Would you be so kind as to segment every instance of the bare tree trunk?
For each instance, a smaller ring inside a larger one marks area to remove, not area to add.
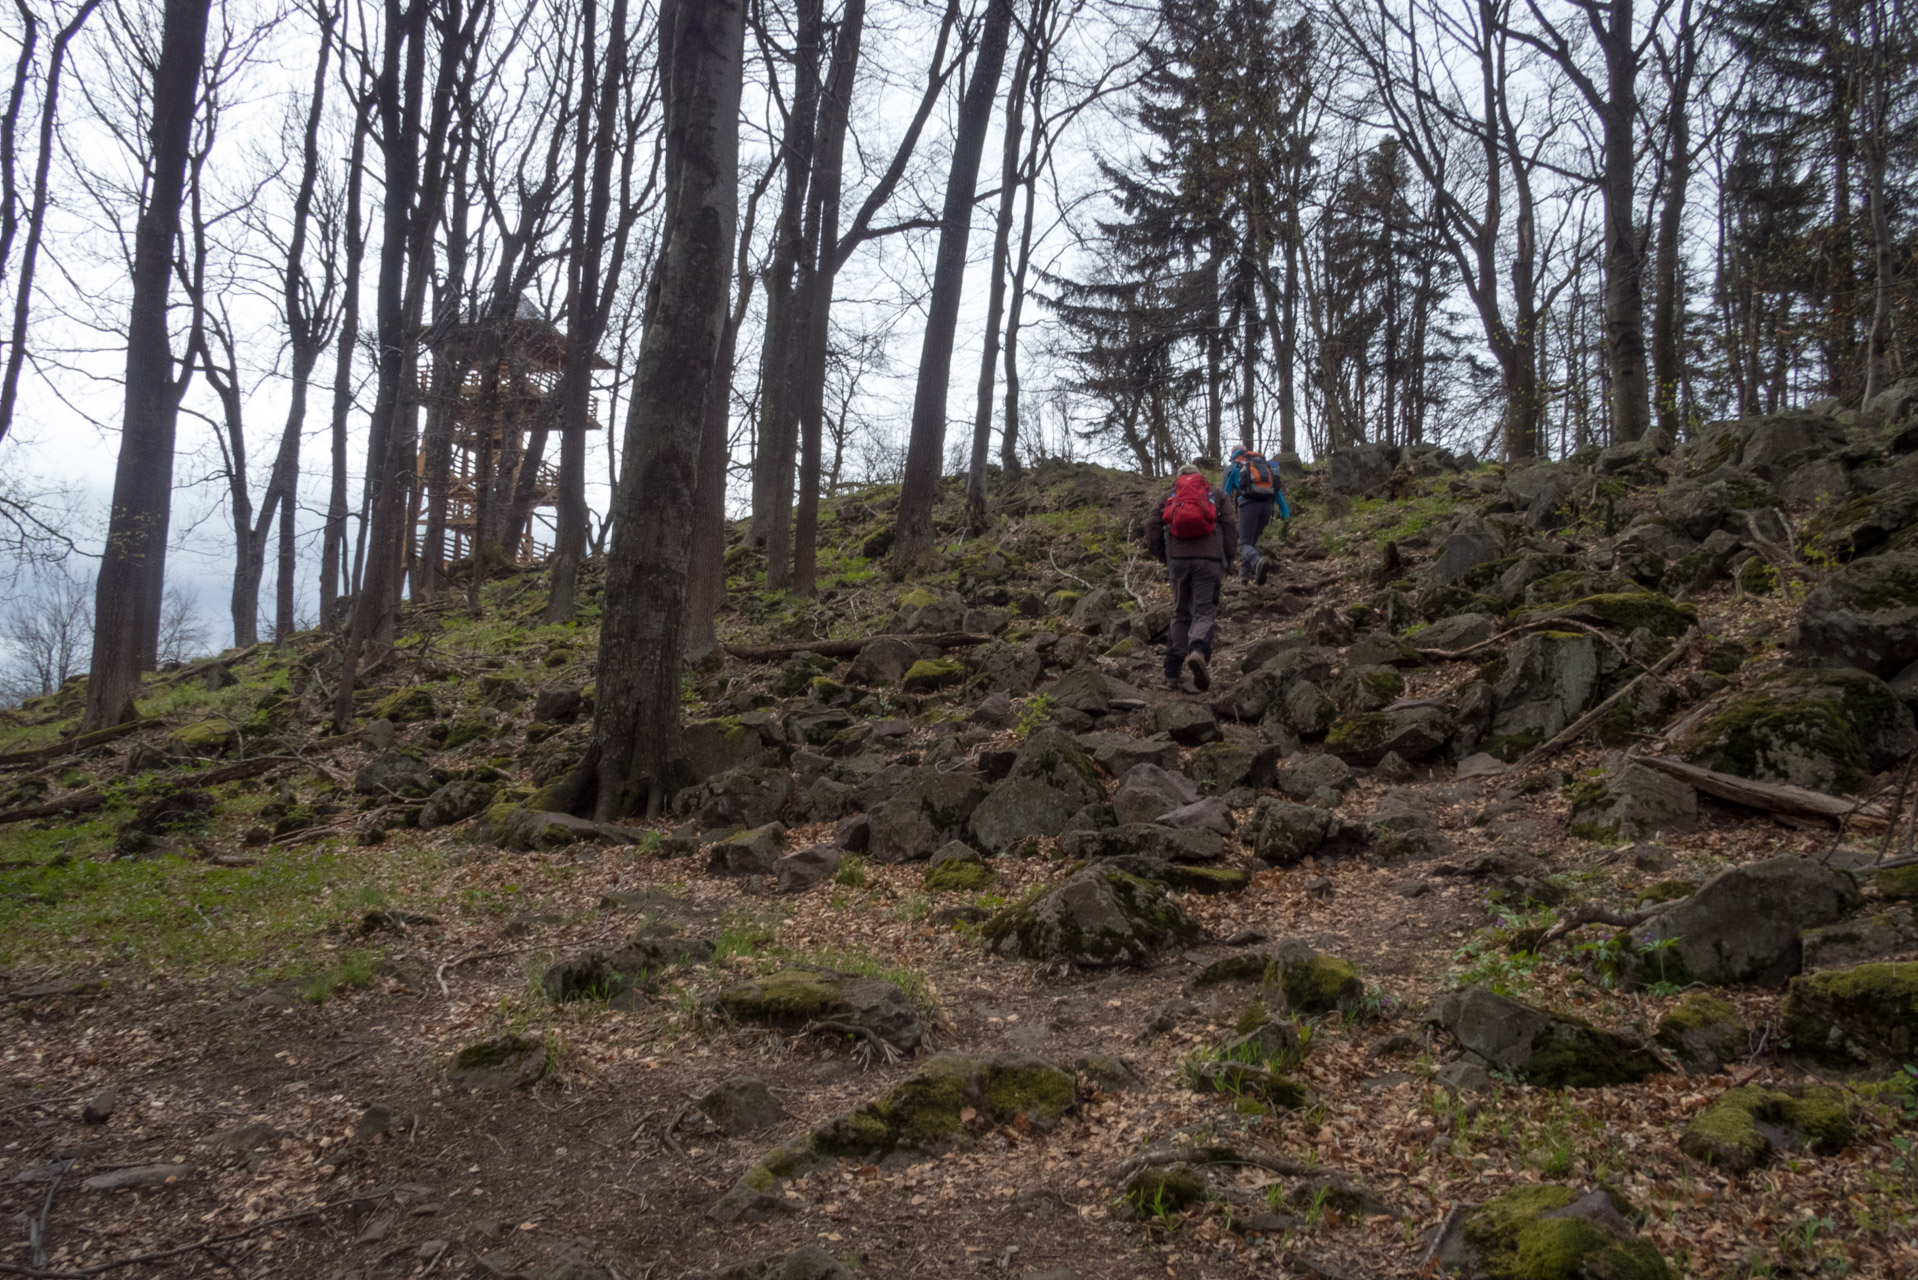
[[[585,496],[585,439],[590,417],[593,365],[607,318],[598,294],[611,198],[611,184],[620,91],[627,77],[627,0],[613,0],[609,17],[608,42],[593,137],[590,206],[575,225],[583,240],[584,256],[575,288],[573,330],[569,332],[567,378],[567,390],[562,396],[561,445],[556,540],[551,593],[543,619],[548,623],[569,622],[575,613],[577,574],[586,549],[588,511]],[[595,6],[588,0],[584,22],[587,52],[582,59],[582,80],[590,86]],[[580,131],[584,137],[590,100],[582,89]],[[583,169],[586,153],[583,142],[575,162]],[[576,182],[575,201],[584,193]]]
[[[641,810],[657,815],[667,799],[678,754],[684,594],[700,438],[708,420],[708,397],[727,394],[712,376],[726,319],[737,204],[738,115],[742,78],[744,0],[663,0],[660,17],[662,75],[666,104],[666,199],[654,314],[642,337],[627,425],[626,463],[616,504],[620,511],[609,563],[599,653],[599,683],[592,750],[580,773],[596,780],[594,809],[605,821]]]
[[[966,497],[967,530],[975,535],[984,529],[986,520],[987,480],[995,381],[1000,350],[1001,325],[1004,313],[1015,197],[1019,183],[1027,85],[1042,34],[1036,22],[1030,26],[1016,63],[1005,106],[999,203],[995,219],[986,322],[976,397]]]
[[[795,82],[781,152],[785,186],[774,234],[773,257],[767,277],[767,317],[761,364],[762,412],[754,478],[753,524],[755,540],[763,539],[767,556],[767,587],[782,590],[790,584],[792,497],[797,448],[798,389],[793,383],[796,355],[794,340],[803,303],[796,297],[794,276],[804,250],[803,225],[816,136],[823,37],[823,0],[799,0],[794,65]]]
[[[122,438],[104,553],[97,581],[94,640],[83,729],[95,729],[135,719],[143,652],[157,633],[157,582],[163,574],[178,406],[186,375],[175,380],[168,328],[168,300],[202,66],[210,0],[166,0],[159,58],[155,69],[149,137],[151,176],[135,231]]]
[[[795,518],[792,588],[796,594],[810,598],[816,588],[825,368],[832,296],[836,280],[842,175],[851,99],[863,35],[865,0],[847,0],[835,41],[833,59],[821,107],[818,151],[808,212],[808,258],[801,274],[800,305],[805,308],[799,332],[797,372],[801,445],[800,489]]]
[[[87,0],[57,33],[51,47],[42,102],[37,156],[25,243],[22,250],[14,303],[12,329],[4,375],[0,380],[0,440],[4,440],[13,419],[25,353],[33,283],[48,203],[48,175],[54,144],[60,84],[68,45],[101,0]],[[16,82],[4,132],[8,153],[8,241],[12,235],[12,140],[24,84]],[[23,73],[30,64],[33,46],[31,13],[23,8],[22,17],[28,25],[19,64]],[[10,243],[0,249],[0,265],[6,261]]]
[[[1654,405],[1657,417],[1657,447],[1669,450],[1680,435],[1679,385],[1682,374],[1680,346],[1681,312],[1681,242],[1693,161],[1690,127],[1690,91],[1697,58],[1691,4],[1685,0],[1678,19],[1677,44],[1666,67],[1667,95],[1667,164],[1654,269],[1654,295],[1651,348],[1655,382]]]
[[[1865,152],[1867,199],[1869,203],[1874,275],[1872,319],[1867,333],[1864,386],[1860,403],[1875,398],[1886,382],[1895,278],[1894,245],[1890,224],[1886,176],[1890,149],[1888,97],[1889,79],[1885,0],[1867,0],[1864,6],[1870,41],[1866,69],[1868,80],[1866,113],[1868,133]]]
[[[957,124],[917,382],[907,460],[896,525],[894,566],[904,573],[932,545],[932,514],[942,467],[952,355],[978,170],[1009,37],[1012,15],[1012,0],[989,0],[972,77],[962,104]]]
[[[356,105],[354,131],[345,200],[345,251],[341,324],[337,339],[330,429],[331,473],[326,522],[323,530],[319,601],[322,626],[331,629],[339,625],[339,602],[347,538],[347,423],[353,401],[353,366],[359,319],[359,276],[366,243],[360,213],[367,120],[363,100]]]

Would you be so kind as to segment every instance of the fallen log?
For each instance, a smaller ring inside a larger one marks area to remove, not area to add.
[[[102,808],[108,803],[108,797],[97,789],[88,789],[52,802],[33,806],[0,811],[0,825],[61,816],[65,814],[89,812]],[[303,763],[298,757],[274,755],[238,762],[201,774],[180,775],[187,784],[195,786],[216,785],[263,774],[281,765]]]
[[[1614,649],[1619,649],[1618,643],[1601,628],[1571,618],[1553,617],[1532,620],[1511,628],[1485,640],[1458,650],[1428,649],[1414,649],[1423,659],[1436,662],[1460,661],[1485,650],[1493,648],[1517,636],[1533,631],[1549,629],[1569,629],[1587,632],[1604,641]]]
[[[150,682],[148,688],[156,689],[185,681],[195,676],[203,675],[214,667],[226,667],[239,663],[253,654],[260,646],[258,642],[228,656],[209,659],[185,668],[180,671]]]
[[[945,633],[934,635],[882,635],[853,639],[828,640],[764,646],[723,646],[728,655],[748,661],[777,661],[807,653],[840,658],[855,656],[865,646],[877,640],[894,639],[915,645],[926,645],[944,649],[973,646],[988,643],[992,637],[971,633]]]
[[[80,752],[144,729],[160,726],[165,722],[159,719],[146,719],[127,722],[56,741],[43,747],[0,754],[0,768],[37,764]]]
[[[1514,765],[1514,769],[1522,770],[1545,759],[1586,732],[1607,712],[1646,680],[1654,678],[1668,670],[1689,650],[1699,631],[1692,627],[1667,655],[1574,722],[1552,739],[1529,752]]]
[[[1883,831],[1890,819],[1881,807],[1854,800],[1848,800],[1788,784],[1764,782],[1731,775],[1663,756],[1635,756],[1630,759],[1676,778],[1717,799],[1791,819],[1819,818],[1839,825],[1847,823],[1860,832]]]

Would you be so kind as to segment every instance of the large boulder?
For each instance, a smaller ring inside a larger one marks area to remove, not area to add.
[[[1744,1059],[1751,1051],[1751,1030],[1735,1005],[1706,991],[1695,990],[1688,993],[1660,1022],[1654,1038],[1691,1074],[1714,1075],[1726,1065]]]
[[[1112,798],[1113,811],[1120,823],[1151,822],[1161,814],[1199,800],[1199,791],[1196,785],[1182,774],[1147,762],[1131,767],[1121,778]]]
[[[1788,668],[1774,673],[1685,737],[1678,747],[1685,758],[1719,771],[1753,779],[1781,782],[1835,794],[1852,792],[1871,774],[1900,765],[1918,746],[1918,728],[1909,709],[1878,676],[1854,668]]]
[[[1327,750],[1349,764],[1367,767],[1375,766],[1389,754],[1395,753],[1408,762],[1416,762],[1437,755],[1451,738],[1457,724],[1447,708],[1435,702],[1420,701],[1397,704],[1381,711],[1342,716],[1330,726],[1325,742]]]
[[[1912,1061],[1918,1050],[1918,962],[1867,964],[1792,978],[1784,1005],[1784,1024],[1795,1052],[1838,1066],[1891,1072]]]
[[[1257,857],[1274,866],[1291,866],[1307,856],[1335,856],[1357,852],[1364,844],[1363,829],[1349,825],[1328,809],[1266,797],[1258,802],[1244,832],[1245,841]]]
[[[355,773],[353,783],[354,793],[383,799],[410,799],[426,797],[434,788],[431,768],[422,758],[407,752],[393,750],[380,753],[364,763]]]
[[[1830,924],[1861,905],[1863,900],[1849,874],[1796,856],[1786,855],[1729,869],[1632,930],[1628,939],[1634,977],[1643,982],[1781,985],[1801,968],[1800,930]]]
[[[701,783],[714,776],[735,768],[756,767],[763,764],[764,750],[759,734],[736,719],[713,719],[688,723],[681,731],[681,769],[688,785]]]
[[[430,830],[460,822],[484,811],[492,802],[497,792],[496,784],[469,780],[455,780],[442,785],[428,797],[418,816],[417,825],[421,830]]]
[[[1698,801],[1695,789],[1677,778],[1639,763],[1628,761],[1620,771],[1584,785],[1574,791],[1569,833],[1580,838],[1607,844],[1653,837],[1660,833],[1678,833],[1691,830],[1698,822]]]
[[[1918,659],[1918,548],[1906,548],[1861,559],[1838,570],[1808,595],[1801,609],[1792,646],[1794,660],[1811,664],[1854,667],[1888,679]]]
[[[858,652],[850,665],[848,679],[855,684],[869,687],[886,688],[898,684],[921,655],[914,645],[898,637],[882,636],[867,642]]]
[[[968,827],[977,842],[990,853],[1004,853],[1028,838],[1058,835],[1087,803],[1077,792],[1069,793],[1038,777],[1015,777],[995,787],[970,814]]]
[[[1807,1148],[1818,1154],[1835,1155],[1852,1142],[1853,1130],[1844,1096],[1828,1086],[1798,1085],[1775,1089],[1751,1086],[1730,1089],[1692,1119],[1678,1141],[1681,1152],[1719,1171],[1740,1176],[1767,1160],[1775,1149],[1792,1150]]]
[[[1555,736],[1586,708],[1597,686],[1599,668],[1596,638],[1584,632],[1537,631],[1522,636],[1511,644],[1493,686],[1498,709],[1491,727],[1492,738],[1524,738],[1530,747]]]
[[[1061,842],[1061,851],[1069,858],[1095,861],[1114,858],[1145,857],[1174,862],[1202,862],[1215,860],[1224,854],[1223,833],[1204,825],[1176,826],[1153,822],[1146,822],[1068,832]]]
[[[1351,496],[1376,496],[1384,493],[1389,486],[1396,461],[1396,450],[1384,445],[1370,444],[1348,449],[1332,451],[1327,456],[1328,483],[1333,493]]]
[[[911,1053],[924,1039],[924,1027],[911,1001],[898,986],[886,980],[815,969],[793,968],[728,988],[711,997],[713,1007],[733,1020],[794,1032],[818,1024],[835,1024],[829,1029],[876,1039],[903,1053]]]
[[[910,778],[894,790],[890,798],[870,808],[869,855],[879,862],[922,861],[940,846],[964,835],[973,812],[990,792],[984,776],[970,768],[946,772],[934,767],[914,769]]]
[[[1201,929],[1156,883],[1094,863],[1031,901],[1005,907],[983,926],[988,945],[1000,955],[1045,961],[1061,960],[1086,966],[1145,965],[1160,952],[1197,941]]]
[[[1092,761],[1071,734],[1056,726],[1047,726],[1033,733],[1017,753],[1008,775],[1009,780],[1030,779],[1043,783],[1082,805],[1100,800],[1097,773]]]
[[[1505,554],[1505,538],[1479,516],[1465,516],[1455,525],[1429,571],[1430,578],[1435,584],[1448,585],[1461,581],[1472,569],[1500,558]]]
[[[1369,835],[1373,852],[1387,862],[1423,861],[1450,855],[1457,847],[1442,832],[1433,812],[1429,797],[1415,792],[1396,789],[1384,794],[1363,824]]]
[[[1562,1185],[1542,1184],[1516,1188],[1462,1215],[1449,1217],[1431,1251],[1445,1273],[1492,1280],[1672,1280],[1674,1273],[1652,1243],[1634,1235],[1632,1206],[1617,1192],[1601,1186],[1582,1193]]]
[[[1800,468],[1833,452],[1843,441],[1842,431],[1830,417],[1822,414],[1795,412],[1768,416],[1752,423],[1739,457],[1740,469],[1775,484],[1783,481]]]
[[[680,791],[674,799],[674,810],[684,816],[694,816],[703,830],[761,827],[775,820],[786,805],[793,788],[793,776],[784,770],[766,767],[740,767],[715,775],[700,785]]]
[[[1593,1087],[1635,1083],[1668,1069],[1649,1051],[1629,1038],[1596,1028],[1579,1018],[1558,1014],[1475,987],[1444,995],[1435,1006],[1433,1021],[1453,1035],[1463,1049],[1523,1082],[1543,1087]]]

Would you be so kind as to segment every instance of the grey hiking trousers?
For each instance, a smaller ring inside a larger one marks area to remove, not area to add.
[[[1186,656],[1195,651],[1210,657],[1215,632],[1217,611],[1225,570],[1219,559],[1173,558],[1168,562],[1174,598],[1174,614],[1169,632],[1164,672],[1176,677]]]

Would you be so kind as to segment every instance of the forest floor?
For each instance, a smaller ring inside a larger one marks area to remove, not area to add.
[[[1826,854],[1837,837],[1707,803],[1698,829],[1663,841],[1672,865],[1656,872],[1566,833],[1566,783],[1600,764],[1599,749],[1580,746],[1516,777],[1461,780],[1436,761],[1404,782],[1457,848],[1442,863],[1386,867],[1351,858],[1266,869],[1234,841],[1227,862],[1253,873],[1245,891],[1184,901],[1207,939],[1146,969],[1068,970],[990,955],[966,920],[1061,876],[1051,856],[997,858],[988,893],[928,892],[922,866],[853,860],[807,894],[775,896],[763,879],[724,879],[646,844],[507,852],[477,841],[467,824],[358,846],[338,823],[322,841],[257,847],[245,841],[269,784],[237,784],[185,854],[113,860],[108,849],[137,794],[102,815],[0,831],[0,1274],[374,1278],[433,1275],[670,1280],[815,1243],[870,1277],[1014,1276],[1068,1269],[1083,1280],[1424,1277],[1432,1235],[1455,1208],[1540,1180],[1617,1188],[1646,1216],[1641,1230],[1683,1277],[1918,1276],[1918,1176],[1909,1136],[1918,1102],[1889,1088],[1852,1088],[1855,1139],[1837,1156],[1790,1155],[1739,1178],[1699,1166],[1676,1149],[1679,1129],[1729,1084],[1804,1079],[1804,1070],[1765,1048],[1715,1078],[1661,1073],[1640,1084],[1552,1091],[1495,1079],[1487,1093],[1453,1092],[1433,1077],[1453,1051],[1425,1016],[1442,992],[1476,981],[1611,1027],[1652,1029],[1678,997],[1610,988],[1570,943],[1538,956],[1511,943],[1553,913],[1509,903],[1449,869],[1484,851],[1534,854],[1583,898],[1618,901],[1773,853]],[[790,1184],[797,1211],[754,1224],[713,1222],[705,1212],[769,1148],[881,1094],[916,1068],[848,1051],[845,1040],[730,1025],[706,1000],[741,978],[803,963],[891,978],[924,1013],[932,1050],[1121,1058],[1140,1086],[1112,1093],[1086,1082],[1077,1109],[1048,1134],[1015,1125],[982,1130],[968,1149],[900,1169],[839,1161]],[[1363,1015],[1319,1021],[1298,1074],[1313,1103],[1280,1115],[1188,1087],[1187,1063],[1221,1036],[1213,1010],[1150,1036],[1145,1024],[1201,967],[1251,936],[1296,938],[1359,965],[1373,997]],[[1238,1177],[1236,1200],[1136,1220],[1119,1200],[1115,1169],[1169,1137],[1232,1143],[1349,1176],[1371,1194],[1362,1210],[1255,1168]],[[1298,605],[1342,607],[1364,596],[1365,510],[1341,558],[1336,524],[1298,531],[1334,554],[1307,565],[1280,549],[1269,586],[1231,586],[1216,667],[1297,621]],[[549,1003],[537,980],[552,960],[629,936],[644,923],[713,940],[713,961],[672,971],[626,1002]],[[507,1031],[544,1038],[550,1067],[535,1087],[501,1092],[452,1088],[444,1069],[461,1046]],[[762,1079],[786,1112],[775,1128],[737,1139],[714,1132],[690,1105],[719,1080]],[[1720,590],[1697,603],[1718,634],[1765,643],[1785,607]],[[56,785],[71,794],[120,776],[127,744],[69,766]],[[1776,1027],[1782,992],[1740,988],[1727,993],[1754,1028]],[[348,778],[368,754],[354,742],[303,753],[320,776]],[[1154,653],[1106,663],[1162,703]],[[538,631],[491,671],[533,679],[542,672]],[[196,692],[142,708],[177,720],[230,705]],[[494,650],[495,631],[437,647],[448,666]],[[1363,777],[1340,812],[1368,813],[1387,784]],[[822,825],[788,832],[788,850],[832,837]],[[768,635],[742,606],[735,637]],[[739,681],[772,673],[735,664]]]

